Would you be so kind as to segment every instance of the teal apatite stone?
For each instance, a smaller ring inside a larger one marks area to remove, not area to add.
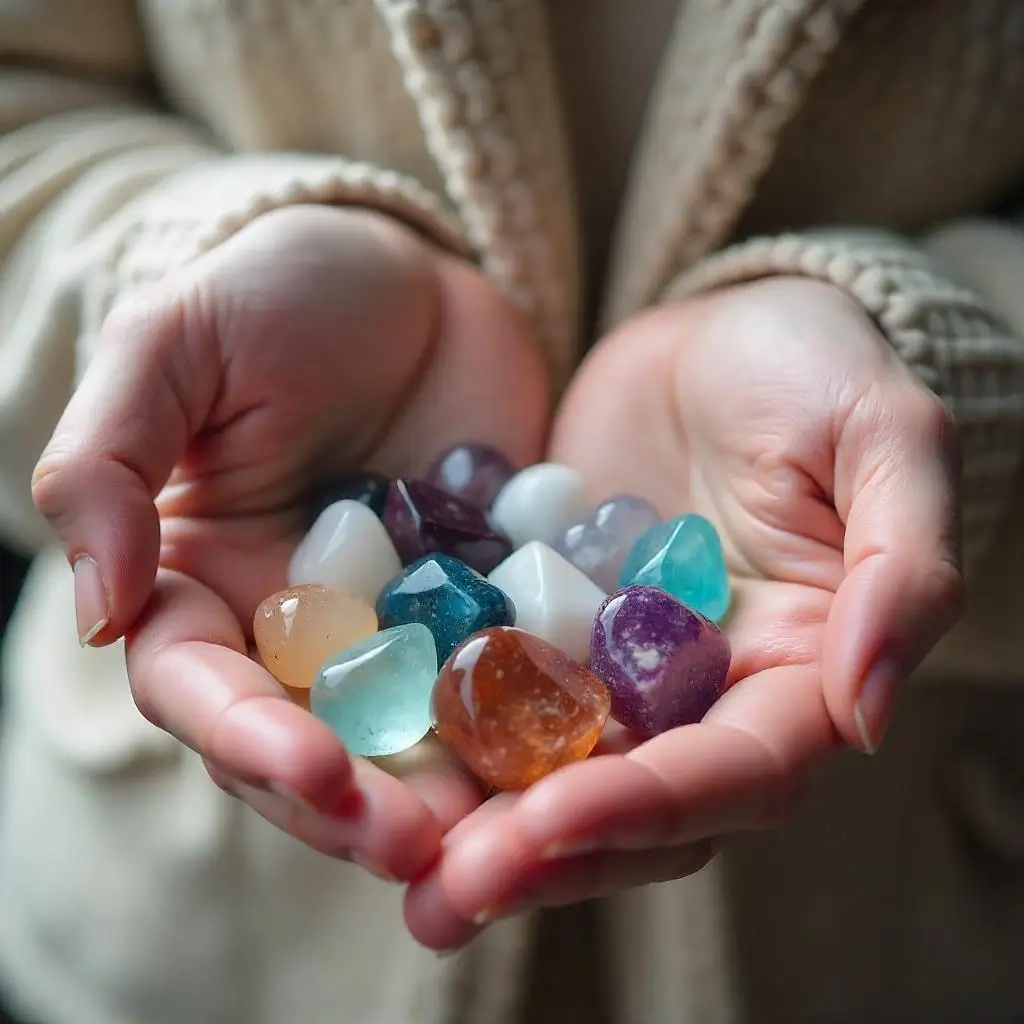
[[[514,624],[515,608],[511,598],[468,565],[451,556],[433,553],[415,561],[381,593],[375,606],[381,628],[408,623],[421,623],[429,629],[436,643],[438,664],[442,664],[464,639],[483,629]]]
[[[656,586],[713,621],[719,621],[728,610],[730,602],[730,587],[727,568],[720,538],[713,524],[700,515],[687,514],[652,527],[637,540],[626,559],[620,575],[620,586],[648,585]]]
[[[322,667],[311,690],[310,705],[313,714],[331,728],[351,753],[362,756],[382,756],[399,753],[413,746],[425,736],[431,727],[431,696],[437,673],[436,647],[430,630],[420,623],[411,623],[384,630],[334,655]]]

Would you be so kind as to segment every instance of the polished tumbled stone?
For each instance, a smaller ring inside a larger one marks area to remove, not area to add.
[[[375,632],[378,624],[374,609],[356,596],[317,584],[304,584],[275,593],[262,602],[255,613],[253,627],[254,641],[265,666],[284,686],[298,689],[311,687],[320,667],[328,657]]]
[[[440,553],[456,558],[485,575],[512,552],[510,540],[495,529],[483,510],[426,482],[398,480],[391,485],[384,513],[384,522],[403,564],[407,565],[429,554]]]
[[[381,626],[385,628],[416,621],[426,626],[434,637],[439,662],[443,662],[457,645],[474,633],[492,626],[512,625],[515,620],[515,605],[506,594],[470,567],[452,557],[439,554],[426,556],[411,565],[381,593],[376,607]]]
[[[467,443],[456,446],[442,455],[427,474],[426,481],[482,509],[489,509],[500,491],[516,471],[503,453],[485,445]]]
[[[593,673],[542,639],[518,629],[489,629],[463,643],[445,663],[435,685],[433,699],[434,728],[438,735],[478,777],[492,787],[507,790],[522,790],[559,767],[585,758],[599,741],[611,705],[607,688]]]
[[[359,472],[344,477],[336,481],[316,487],[308,505],[309,523],[314,522],[326,508],[338,502],[347,500],[356,501],[370,508],[378,518],[382,516],[390,482],[389,478],[381,474],[369,472]]]
[[[401,572],[401,563],[386,529],[369,507],[354,500],[343,500],[330,505],[321,514],[297,548],[289,564],[288,583],[292,586],[308,583],[317,583],[355,594],[372,605],[385,585]]]
[[[687,514],[652,527],[638,539],[625,560],[620,576],[620,585],[649,585],[658,586],[685,604],[716,622],[726,614],[730,601],[730,587],[727,567],[720,538],[714,526],[704,517],[694,514]]]
[[[542,463],[528,467],[512,477],[496,498],[492,508],[492,517],[495,523],[512,541],[517,548],[534,540],[553,546],[571,525],[584,519],[590,509],[583,479],[576,471],[563,465],[552,463]]]
[[[516,626],[547,641],[574,659],[585,662],[588,658],[594,616],[607,595],[579,570],[551,548],[539,542],[531,542],[518,550],[495,569],[488,579],[509,596],[516,606]]]
[[[618,495],[601,503],[587,519],[570,527],[558,541],[555,549],[591,579],[606,593],[618,589],[622,567],[629,552],[638,539],[648,530],[660,522],[661,518],[656,509],[644,499],[630,495]]]
[[[699,722],[723,692],[731,658],[729,641],[713,622],[689,608],[656,586],[631,586],[610,596],[595,618],[589,667],[610,687],[613,717],[621,724],[648,738],[675,727]]]
[[[334,655],[323,665],[312,687],[309,704],[315,716],[328,724],[351,753],[363,756],[385,756],[405,751],[420,741],[432,725],[431,696],[437,673],[437,654],[432,634],[422,623],[409,623],[384,630]]]

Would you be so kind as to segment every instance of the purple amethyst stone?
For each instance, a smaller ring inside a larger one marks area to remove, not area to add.
[[[483,509],[490,509],[499,492],[514,474],[516,470],[502,453],[490,447],[479,444],[465,443],[452,448],[440,457],[425,477],[426,481],[471,504]]]
[[[431,484],[421,481],[397,480],[392,482],[384,507],[383,521],[402,562],[406,566],[427,555],[440,553],[454,557],[485,576],[512,553],[513,547],[508,538],[496,531],[483,510]]]
[[[601,605],[595,620],[591,645],[590,668],[608,685],[612,700],[612,715],[618,722],[648,739],[675,727],[699,722],[723,692],[732,652],[727,638],[712,621],[697,613],[657,587],[637,584],[614,593]]]

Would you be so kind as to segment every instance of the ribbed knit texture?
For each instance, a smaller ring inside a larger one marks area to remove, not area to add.
[[[415,947],[400,926],[400,892],[303,849],[215,790],[198,759],[135,712],[119,651],[80,651],[73,635],[71,574],[32,507],[28,489],[31,468],[86,365],[106,311],[136,289],[195,259],[265,211],[294,202],[371,205],[476,262],[532,319],[559,391],[573,371],[587,338],[580,337],[580,254],[571,168],[544,3],[559,0],[11,0],[0,12],[0,531],[26,549],[42,549],[4,655],[6,704],[0,737],[0,975],[26,1016],[49,1024],[512,1024],[529,952],[530,920],[505,921],[467,956],[441,961]],[[834,282],[863,306],[920,377],[949,403],[964,431],[970,549],[993,548],[973,583],[1018,586],[1024,542],[1007,545],[997,529],[1021,449],[1023,325],[1005,291],[989,290],[967,247],[934,247],[929,258],[907,236],[805,229],[839,221],[883,226],[906,235],[1002,199],[1023,173],[1024,18],[1019,0],[682,0],[643,127],[602,303],[608,324],[652,304],[768,274],[802,274]],[[608,967],[617,991],[616,1024],[730,1024],[740,1018],[718,874],[623,897],[607,910],[622,956]],[[1004,628],[999,644],[986,631],[996,611],[973,625],[956,667],[984,669],[984,681],[1019,679],[1019,630]],[[981,607],[1001,611],[1005,627],[1014,609],[997,593]]]
[[[775,275],[806,276],[836,285],[859,302],[923,382],[944,399],[958,423],[964,467],[963,494],[963,526],[967,558],[971,567],[983,555],[1002,521],[1010,488],[1019,465],[1024,423],[1024,343],[976,292],[947,278],[919,248],[888,233],[849,229],[751,240],[720,252],[675,280],[664,293],[666,300]]]

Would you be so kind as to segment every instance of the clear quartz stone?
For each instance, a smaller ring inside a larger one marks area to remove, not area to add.
[[[606,596],[586,575],[549,547],[539,542],[531,542],[518,550],[493,570],[488,579],[511,599],[516,608],[516,623],[518,627],[552,644],[575,660],[585,662],[588,656],[594,617]]]
[[[621,494],[602,502],[588,519],[569,528],[556,544],[556,550],[605,592],[610,592],[618,588],[621,569],[632,547],[641,536],[661,521],[659,514],[650,503],[636,496]]]
[[[315,583],[355,594],[370,604],[374,603],[382,589],[401,572],[401,563],[385,527],[367,504],[350,499],[336,502],[323,510],[292,556],[288,572],[288,583],[292,586]]]
[[[575,470],[563,465],[552,463],[541,463],[529,467],[516,474],[502,489],[495,500],[491,514],[494,523],[518,548],[532,541],[553,545],[570,525],[581,520],[586,514],[589,506],[583,479]]]

